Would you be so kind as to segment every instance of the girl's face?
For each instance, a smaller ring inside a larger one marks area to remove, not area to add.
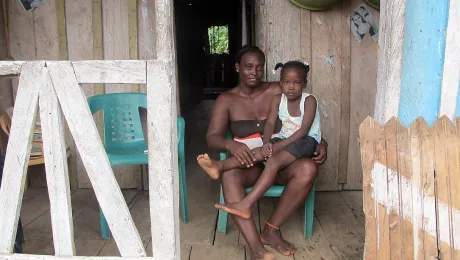
[[[306,81],[305,76],[301,69],[295,68],[287,68],[282,70],[281,76],[280,83],[283,92],[289,100],[294,100],[300,97],[302,93],[302,90],[305,85]]]

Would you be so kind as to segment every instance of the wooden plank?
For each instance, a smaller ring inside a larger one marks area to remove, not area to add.
[[[364,242],[358,230],[356,222],[352,221],[353,217],[353,213],[344,200],[339,192],[323,192],[317,194],[315,206],[315,212],[320,222],[325,235],[330,242],[331,246],[335,247],[344,255],[346,259],[357,259],[362,258],[364,249]]]
[[[140,60],[148,60],[156,58],[156,44],[155,40],[156,36],[155,25],[155,0],[143,0],[138,2],[137,10],[138,26],[138,52]]]
[[[365,236],[365,216],[363,210],[363,192],[361,191],[343,191],[341,194],[346,203],[351,210],[352,210],[354,218],[352,218],[352,219],[355,224],[360,235],[364,240]]]
[[[340,112],[340,127],[339,148],[338,183],[347,183],[348,154],[350,133],[350,93],[351,83],[350,79],[351,71],[351,33],[346,22],[342,22],[347,20],[350,15],[351,0],[345,0],[342,2],[341,19],[341,37],[342,41],[341,50],[341,62],[342,66],[341,75],[341,90],[340,99],[341,103]],[[362,180],[359,186],[362,187]],[[355,131],[356,135],[359,131]],[[355,163],[359,166],[358,162]],[[359,159],[359,156],[355,157]]]
[[[158,259],[180,255],[179,224],[179,205],[177,145],[176,103],[175,93],[176,89],[175,64],[170,61],[158,61],[147,61],[147,100],[148,104],[156,104],[148,107],[148,145],[150,151],[162,151],[161,153],[153,152],[149,154],[149,184],[152,239],[155,243],[152,248],[153,257]],[[158,4],[159,4],[157,11],[163,10],[165,13],[169,7],[167,3]],[[163,122],[161,125],[154,122]]]
[[[337,5],[326,11],[325,12],[311,12],[312,40],[312,73],[313,87],[312,92],[318,99],[318,105],[321,116],[322,132],[322,136],[328,143],[339,144],[340,140],[340,125],[341,90],[342,66],[341,62],[342,38],[341,31],[336,28],[341,28],[341,5]],[[340,190],[341,186],[338,182],[339,145],[335,145],[328,148],[328,158],[324,165],[320,167],[317,182],[317,190]]]
[[[374,152],[376,161],[374,165],[373,174],[374,193],[379,202],[376,205],[376,212],[378,227],[377,231],[378,237],[378,241],[377,246],[378,250],[377,255],[378,259],[384,259],[390,255],[389,218],[387,211],[388,201],[388,170],[386,158],[386,152],[384,128],[376,124],[374,130]]]
[[[453,259],[453,247],[454,243],[452,235],[451,217],[452,211],[452,200],[450,192],[451,181],[449,174],[449,160],[453,158],[448,158],[448,142],[449,142],[447,130],[453,128],[450,121],[449,121],[446,116],[435,122],[432,128],[432,132],[434,137],[434,144],[436,172],[436,186],[437,184],[436,193],[437,205],[438,227],[438,235],[439,251],[441,259]]]
[[[43,145],[45,160],[47,186],[49,190],[50,208],[53,231],[53,238],[55,251],[55,255],[60,256],[71,256],[75,255],[75,247],[73,233],[72,211],[70,193],[70,186],[65,142],[64,137],[64,122],[60,106],[47,69],[44,69],[41,81],[41,88],[39,97],[41,125],[43,138]]]
[[[65,3],[66,27],[68,43],[67,44],[69,60],[89,60],[93,59],[93,40],[94,34],[92,26],[93,20],[91,9],[92,9],[92,0],[67,0]],[[77,188],[92,188],[91,184],[78,151],[75,149],[76,160],[77,184]],[[87,98],[93,96],[95,89],[95,85],[91,84],[81,84],[81,87]]]
[[[129,41],[129,59],[136,60],[138,59],[138,33],[137,12],[137,0],[128,0],[128,19]],[[138,86],[134,84],[132,85],[131,86],[131,91],[134,92],[138,92],[139,90]]]
[[[404,19],[406,0],[386,0],[379,11],[382,18],[379,24],[379,42],[380,52],[378,64],[376,99],[374,116],[376,121],[383,124],[393,116],[397,116],[398,114],[401,78],[402,55],[404,32]]]
[[[97,198],[106,218],[112,233],[116,241],[122,256],[145,256],[145,251],[119,187],[116,181],[111,168],[101,140],[99,136],[85,97],[77,82],[70,62],[47,62],[50,73],[62,110],[67,121],[92,183]],[[85,131],[78,131],[84,127]]]
[[[374,153],[374,129],[376,122],[371,118],[369,117],[361,124],[359,134],[360,134],[361,156],[363,172],[363,209],[365,216],[365,232],[366,230],[365,240],[364,259],[374,259],[377,254],[377,230],[375,200],[372,194],[372,177],[374,165],[376,159]]]
[[[444,64],[443,75],[442,79],[441,98],[439,110],[439,116],[446,115],[452,120],[454,120],[455,112],[457,103],[456,98],[458,94],[458,86],[460,79],[460,60],[454,57],[460,57],[460,48],[457,47],[460,45],[460,31],[458,28],[458,24],[460,24],[460,1],[450,1],[446,35],[446,40]]]
[[[9,44],[10,48],[11,56],[14,60],[35,60],[37,51],[36,48],[35,38],[34,17],[33,12],[25,12],[19,3],[15,0],[8,0],[7,7],[8,15],[9,37]]]
[[[306,9],[300,9],[300,36],[301,52],[301,56],[302,60],[307,62],[311,64],[312,62],[312,53],[311,32],[312,34],[311,25],[311,11]],[[309,71],[307,78],[307,85],[305,91],[311,94],[312,88],[312,71]]]
[[[59,41],[57,20],[56,11],[56,1],[60,0],[50,0],[45,2],[42,6],[33,10],[34,20],[35,42],[35,46],[37,53],[36,59],[51,60],[59,60]],[[23,31],[20,33],[25,33],[28,31]]]
[[[4,254],[0,254],[0,259],[23,260],[63,260],[70,259],[67,257],[56,256],[46,255],[39,255],[17,254],[10,254],[8,255]],[[77,260],[156,260],[156,258],[150,257],[124,257],[102,256],[75,256],[71,258]]]
[[[414,237],[412,219],[412,185],[406,180],[412,180],[411,162],[410,145],[409,131],[401,124],[397,124],[397,144],[398,152],[397,157],[398,163],[398,167],[397,171],[399,172],[401,192],[404,195],[401,201],[401,216],[409,216],[401,222],[402,228],[401,234],[402,238],[402,259],[414,259]]]
[[[436,213],[437,207],[434,201],[436,189],[435,184],[436,183],[435,176],[435,155],[433,154],[435,151],[433,132],[429,130],[429,126],[424,120],[420,122],[421,126],[421,168],[420,177],[421,181],[418,189],[422,189],[422,196],[421,201],[423,201],[423,237],[423,246],[425,259],[432,259],[438,257],[438,244],[436,238],[437,233],[436,230]],[[421,199],[417,198],[418,202]],[[413,176],[416,174],[414,171]]]
[[[0,253],[12,253],[16,234],[19,215],[28,165],[28,160],[31,148],[32,135],[37,112],[38,98],[39,88],[36,83],[37,78],[41,77],[44,66],[44,62],[31,62],[24,65],[23,75],[20,80],[17,98],[17,102],[14,109],[9,141],[7,147],[7,155],[5,159],[2,184],[0,190],[0,228]]]
[[[79,83],[121,83],[146,84],[146,62],[139,60],[108,60],[104,61],[79,61],[71,62],[75,70],[75,74]]]
[[[266,15],[267,23],[266,25],[267,39],[269,39],[266,44],[266,57],[267,79],[269,81],[279,81],[280,69],[274,75],[272,71],[277,63],[281,62],[284,63],[290,60],[295,60],[301,58],[301,48],[299,48],[300,38],[300,8],[287,1],[265,0]],[[287,38],[291,40],[288,41],[284,40]]]
[[[350,98],[349,109],[349,130],[348,135],[349,141],[347,150],[348,152],[348,160],[346,165],[347,169],[347,177],[346,184],[342,187],[347,190],[356,190],[362,188],[362,178],[363,174],[360,161],[360,151],[358,139],[359,126],[366,118],[374,114],[376,92],[378,44],[367,34],[360,43],[355,36],[352,36],[351,43],[351,61],[346,65],[350,66]],[[363,0],[351,0],[350,5],[355,8],[362,4]],[[375,17],[379,17],[379,14],[372,8],[366,8]],[[350,29],[347,24],[342,30],[347,30],[348,34],[351,35]],[[340,150],[340,156],[343,155],[344,150]],[[349,14],[355,10],[349,10]],[[343,168],[339,163],[339,169]],[[342,96],[342,103],[345,98]],[[343,23],[345,25],[346,18]]]
[[[236,246],[215,246],[193,245],[190,256],[190,260],[212,260],[216,259],[229,260],[245,260],[245,252],[244,247]]]
[[[103,46],[104,59],[109,60],[126,60],[130,59],[129,52],[129,33],[128,26],[129,22],[128,15],[128,1],[124,0],[102,0]],[[127,92],[131,91],[131,85],[116,84],[111,85],[105,85],[105,93]],[[120,82],[105,82],[108,83],[122,83]],[[137,83],[135,82],[123,82],[126,83]],[[145,78],[143,82],[145,84]]]
[[[413,243],[414,251],[413,255],[414,259],[418,259],[424,257],[424,241],[423,228],[424,206],[422,201],[423,195],[422,180],[423,176],[422,155],[422,140],[426,139],[428,134],[429,128],[425,121],[421,118],[409,126],[410,148],[410,159],[412,171],[412,212],[413,236]],[[408,215],[411,212],[406,212],[404,207],[403,213]]]
[[[24,65],[25,61],[0,61],[0,75],[4,76],[5,75],[18,75],[21,71],[21,67]]]
[[[403,223],[401,205],[402,195],[400,185],[400,178],[398,170],[398,163],[397,130],[398,126],[402,124],[395,118],[393,118],[385,124],[384,129],[385,137],[386,157],[388,188],[388,202],[387,206],[388,208],[390,228],[389,232],[390,246],[390,259],[402,259],[402,243],[403,239],[402,234],[402,225]]]
[[[267,39],[268,35],[267,28],[268,30],[267,13],[267,5],[265,4],[266,0],[254,0],[254,5],[255,27],[255,45],[258,46],[266,55],[268,46]],[[265,71],[263,80],[266,80],[271,70],[270,68],[269,70],[267,64],[265,64]]]
[[[59,55],[59,60],[67,60],[68,58],[67,42],[66,19],[65,0],[55,0],[56,17],[57,25],[57,31],[59,42],[58,41]]]

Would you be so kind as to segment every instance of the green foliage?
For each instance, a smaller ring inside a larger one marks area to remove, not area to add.
[[[226,26],[212,26],[208,28],[208,34],[210,46],[210,53],[215,54],[228,53],[229,39],[228,31],[228,27]]]

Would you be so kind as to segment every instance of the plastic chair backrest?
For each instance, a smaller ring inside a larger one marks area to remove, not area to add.
[[[98,95],[88,98],[88,102],[91,113],[94,114],[99,110],[103,110],[104,130],[104,145],[106,149],[115,149],[137,147],[142,145],[146,145],[141,123],[139,111],[139,107],[147,108],[147,95],[143,93],[114,93],[110,94],[106,94]]]

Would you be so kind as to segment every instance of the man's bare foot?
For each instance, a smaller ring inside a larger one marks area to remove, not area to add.
[[[236,215],[244,219],[249,219],[251,216],[251,212],[250,208],[245,206],[241,205],[241,203],[229,203],[227,204],[216,204],[215,206],[216,208],[227,212],[231,214]]]
[[[263,250],[257,251],[252,251],[251,249],[251,260],[274,260],[276,259],[274,254],[264,249]]]
[[[288,256],[292,255],[295,253],[295,249],[294,245],[281,238],[281,237],[278,232],[274,229],[266,226],[261,234],[261,240],[264,245],[268,245],[281,254]]]
[[[199,155],[197,158],[198,163],[201,167],[212,179],[216,180],[219,178],[220,174],[220,171],[217,162],[211,159],[208,155],[209,154],[202,154],[204,155]]]

